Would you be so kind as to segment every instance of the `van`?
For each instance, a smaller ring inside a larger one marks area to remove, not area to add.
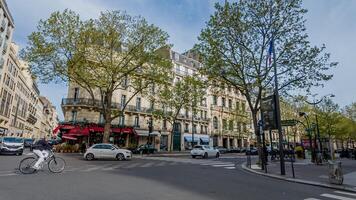
[[[16,137],[4,137],[0,138],[0,154],[8,154],[21,155],[23,154],[24,146],[24,141],[22,138]]]

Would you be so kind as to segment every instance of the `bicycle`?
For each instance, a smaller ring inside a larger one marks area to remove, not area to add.
[[[51,149],[49,155],[41,164],[40,167],[41,170],[43,168],[46,163],[48,166],[49,171],[50,171],[53,173],[60,173],[65,169],[66,163],[64,159],[59,157],[56,157],[53,151]],[[32,174],[36,172],[37,170],[33,168],[33,167],[39,158],[37,155],[37,158],[30,156],[32,157],[27,157],[21,160],[19,165],[19,169],[21,173],[26,174]]]

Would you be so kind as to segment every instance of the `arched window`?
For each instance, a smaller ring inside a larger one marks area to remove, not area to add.
[[[218,121],[217,117],[214,117],[213,119],[213,123],[214,129],[218,129]]]

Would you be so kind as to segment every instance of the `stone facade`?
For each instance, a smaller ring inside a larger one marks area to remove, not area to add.
[[[193,131],[197,138],[208,138],[206,142],[214,146],[223,146],[227,148],[246,146],[249,144],[250,135],[252,134],[250,115],[244,97],[236,90],[218,84],[215,88],[209,88],[205,96],[200,104],[196,109],[197,111],[192,119],[191,108],[182,109],[178,117],[180,130],[180,149],[186,149],[191,147],[191,141],[188,139],[191,135]],[[69,123],[82,122],[94,123],[98,124],[103,123],[103,117],[98,110],[100,95],[96,93],[94,101],[84,89],[72,82],[68,85],[68,97],[62,100],[62,109],[64,114],[65,122]],[[152,116],[150,110],[153,106],[147,97],[137,94],[129,103],[125,110],[125,114],[124,119],[114,119],[112,125],[123,125],[129,127],[134,127],[139,138],[136,145],[147,143],[148,137],[148,122]],[[172,62],[176,81],[185,76],[196,75],[198,68],[203,65],[189,56],[178,53],[168,49],[166,53]],[[172,125],[163,120],[153,119],[153,132],[155,136],[153,141],[157,149],[170,146],[171,138]],[[113,107],[118,109],[121,104],[127,101],[132,94],[131,89],[115,91],[113,98]],[[230,123],[230,127],[226,125],[226,122]],[[212,123],[215,118],[215,125]],[[198,144],[203,141],[197,141]]]

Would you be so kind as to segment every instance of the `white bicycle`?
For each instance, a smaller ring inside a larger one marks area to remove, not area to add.
[[[51,149],[48,157],[41,163],[40,168],[41,169],[43,168],[46,163],[48,166],[49,171],[50,171],[53,173],[60,173],[65,169],[66,163],[64,159],[59,157],[56,157],[53,151]],[[19,165],[19,169],[21,173],[26,174],[31,174],[36,172],[37,170],[33,167],[39,158],[37,155],[36,158],[31,156],[32,157],[27,157],[22,160],[21,161]]]

